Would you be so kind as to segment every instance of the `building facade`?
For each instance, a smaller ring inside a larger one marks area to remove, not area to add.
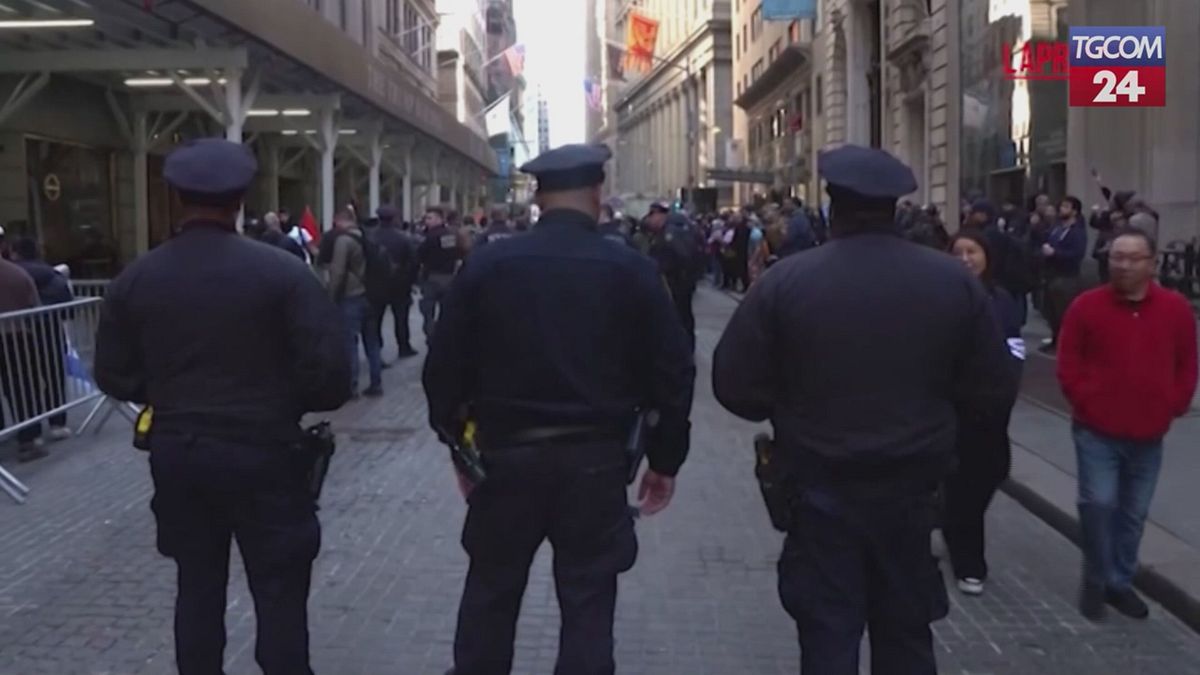
[[[449,184],[455,197],[466,203],[497,165],[485,142],[437,105],[432,0],[370,0],[366,2],[316,2],[312,0],[180,0],[141,8],[121,0],[43,0],[30,4],[30,19],[71,17],[86,23],[80,27],[46,29],[35,22],[7,24],[0,39],[0,202],[0,220],[7,232],[38,238],[52,263],[67,262],[81,276],[109,276],[131,258],[168,238],[177,215],[160,173],[164,156],[177,143],[190,138],[219,135],[249,145],[258,156],[261,174],[247,198],[248,215],[285,207],[298,214],[308,207],[327,228],[337,207],[355,203],[364,216],[382,202],[396,203],[409,215]]]
[[[703,209],[733,203],[733,183],[710,176],[708,171],[726,166],[726,140],[733,135],[731,2],[724,0],[630,0],[622,5],[614,21],[614,33],[623,37],[630,14],[634,11],[659,21],[655,59],[646,74],[625,73],[628,80],[615,104],[619,139],[615,149],[619,195],[632,199],[666,199],[693,202],[693,192]]]
[[[957,105],[961,197],[966,200],[979,196],[1023,205],[1040,192],[1056,199],[1068,194],[1079,197],[1086,206],[1103,204],[1103,197],[1091,174],[1095,169],[1112,190],[1135,190],[1160,213],[1159,236],[1163,244],[1186,242],[1200,234],[1200,120],[1194,112],[1200,97],[1200,84],[1194,75],[1200,68],[1200,3],[1160,0],[1129,2],[1118,0],[1012,0],[999,4],[983,0],[963,0],[951,22],[955,53],[960,54],[959,89],[951,101]],[[1167,104],[1164,108],[1069,108],[1066,81],[1014,81],[1004,76],[1005,59],[1012,58],[1014,67],[1024,46],[1066,39],[1071,26],[1166,26]]]
[[[489,101],[487,41],[484,10],[487,0],[437,0],[437,10],[440,20],[437,29],[439,100],[446,109],[453,114],[460,123],[472,129],[483,138],[487,137],[484,121],[484,112]]]
[[[600,88],[599,104],[588,108],[586,123],[586,136],[589,142],[604,144],[615,151],[620,141],[618,130],[618,118],[614,105],[619,100],[625,80],[621,46],[626,36],[618,33],[618,21],[624,2],[620,0],[587,0],[586,53],[586,75]],[[607,170],[607,185],[610,192],[614,192],[621,183],[618,162],[611,162]]]
[[[807,198],[813,172],[814,84],[813,39],[815,19],[764,22],[761,1],[734,0],[733,38],[734,120],[735,137],[743,142],[727,148],[728,165],[724,176],[735,183],[735,203],[746,204],[759,199],[791,195]]]

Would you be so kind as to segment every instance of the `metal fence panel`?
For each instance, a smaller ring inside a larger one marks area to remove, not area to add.
[[[66,413],[71,409],[91,401],[100,401],[89,416],[88,422],[104,400],[92,377],[95,353],[95,339],[102,299],[95,295],[67,303],[14,312],[0,314],[0,396],[3,400],[0,439],[7,438],[32,425]],[[23,502],[29,489],[0,466],[0,488],[16,501]],[[87,288],[103,288],[98,283]]]

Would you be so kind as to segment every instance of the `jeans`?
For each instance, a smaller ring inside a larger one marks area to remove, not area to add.
[[[1162,461],[1162,441],[1144,442],[1125,441],[1104,436],[1077,423],[1073,430],[1078,462],[1078,500],[1084,552],[1084,578],[1087,583],[1118,591],[1130,589],[1137,568],[1138,550]]]
[[[382,371],[381,346],[374,331],[366,324],[370,314],[370,305],[365,295],[343,298],[340,303],[346,328],[347,350],[351,365],[351,388],[353,393],[357,392],[360,368],[358,354],[358,344],[361,336],[367,357],[371,387],[382,387]]]

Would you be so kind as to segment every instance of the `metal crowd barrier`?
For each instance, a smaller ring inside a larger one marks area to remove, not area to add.
[[[84,280],[71,280],[70,285],[73,293],[76,298],[102,298],[111,280],[106,279],[100,280],[82,279]]]
[[[95,352],[95,337],[102,301],[99,297],[89,297],[68,303],[0,314],[0,396],[3,400],[0,439],[12,436],[25,427],[48,419],[90,402],[96,403],[77,433],[81,433],[93,420],[105,404],[109,406],[105,420],[115,407],[127,416],[134,414],[134,409],[108,401],[96,386],[91,375]],[[30,489],[0,465],[0,488],[18,503],[23,503]]]

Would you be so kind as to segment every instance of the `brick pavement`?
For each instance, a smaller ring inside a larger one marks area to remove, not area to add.
[[[457,538],[463,513],[444,453],[425,429],[417,359],[387,371],[388,397],[353,404],[334,416],[342,441],[323,503],[324,546],[316,568],[312,604],[314,666],[322,674],[440,674],[449,661],[456,603],[466,565]],[[115,417],[104,433],[61,444],[52,458],[17,470],[35,491],[27,506],[0,505],[0,675],[155,674],[172,672],[171,621],[173,566],[155,553],[145,457],[128,448],[124,425]],[[708,358],[734,302],[719,293],[702,291],[698,304],[700,366],[693,455],[680,478],[677,500],[665,514],[638,524],[642,551],[636,569],[623,577],[618,615],[618,672],[632,674],[726,675],[796,673],[798,660],[793,632],[775,597],[774,563],[781,541],[768,525],[751,477],[747,442],[755,428],[728,417],[713,401],[708,382]],[[1200,639],[1158,608],[1148,623],[1114,617],[1098,627],[1081,620],[1073,608],[1079,554],[1067,541],[1003,496],[992,511],[990,539],[995,575],[985,598],[953,598],[952,616],[936,626],[941,672],[966,674],[1071,675],[1200,674]],[[542,552],[533,571],[519,632],[516,674],[551,673],[557,642],[557,616],[547,550]],[[236,559],[228,611],[230,675],[253,673],[253,612]]]

